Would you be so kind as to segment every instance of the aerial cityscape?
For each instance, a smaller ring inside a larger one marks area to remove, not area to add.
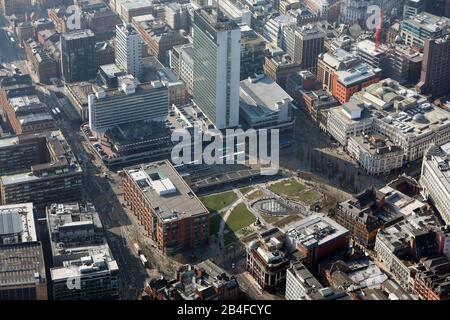
[[[185,301],[178,314],[209,317],[212,313],[270,315],[270,304],[290,300],[450,300],[450,0],[0,0],[0,300],[164,300]],[[197,300],[246,301],[242,309],[188,309]],[[264,305],[252,305],[252,301],[265,301]]]

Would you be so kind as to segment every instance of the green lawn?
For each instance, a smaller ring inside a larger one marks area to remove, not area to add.
[[[301,191],[302,191],[307,188],[304,185],[293,179],[290,179],[273,184],[268,187],[270,190],[281,196],[293,197],[297,197]]]
[[[250,225],[256,221],[256,220],[255,216],[251,213],[243,203],[239,203],[233,210],[230,214],[226,222],[228,229],[233,232],[237,232],[237,231]]]
[[[321,195],[317,192],[313,190],[308,190],[308,191],[301,193],[298,197],[299,200],[308,205],[310,205],[320,199]]]
[[[263,218],[266,223],[271,224],[272,224],[280,220],[283,217],[279,217],[272,215],[261,213],[261,217]]]
[[[264,196],[266,194],[262,191],[260,190],[256,190],[258,191],[255,191],[251,194],[247,196],[247,199],[251,201],[256,200],[256,199]]]
[[[212,212],[214,211],[218,211],[230,205],[237,200],[237,196],[233,191],[231,191],[227,192],[203,197],[200,199],[208,210]]]
[[[243,187],[245,188],[241,188],[239,189],[242,194],[244,195],[248,193],[249,192],[255,188],[251,187]]]

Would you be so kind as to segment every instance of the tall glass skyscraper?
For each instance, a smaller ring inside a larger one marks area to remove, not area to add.
[[[97,71],[96,56],[95,45],[96,41],[93,31],[89,29],[83,30],[76,30],[68,32],[62,34],[61,39],[61,67],[64,80],[69,83],[79,81],[83,81],[93,79],[96,77]]]
[[[194,81],[193,86],[193,100],[215,126],[219,129],[234,127],[239,124],[239,96],[240,74],[240,28],[236,23],[224,17],[222,13],[215,8],[208,7],[194,11],[193,42],[193,55],[194,59],[193,72]]]

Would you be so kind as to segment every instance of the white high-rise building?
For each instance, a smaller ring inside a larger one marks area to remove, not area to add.
[[[434,144],[429,147],[424,156],[420,181],[424,197],[431,201],[439,213],[446,224],[450,224],[450,208],[449,204],[450,198],[450,142],[439,146]]]
[[[116,25],[115,63],[119,67],[139,80],[141,78],[143,70],[142,63],[142,40],[138,32],[129,24]]]
[[[403,10],[403,19],[407,19],[412,17],[420,13],[425,10],[425,5],[426,5],[424,0],[407,0],[404,5]]]
[[[193,41],[193,76],[194,80],[193,87],[193,100],[218,130],[238,126],[239,122],[240,67],[241,47],[240,43],[241,33],[239,26],[216,9],[211,7],[196,10],[194,16]]]

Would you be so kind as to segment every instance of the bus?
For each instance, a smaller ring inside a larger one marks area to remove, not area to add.
[[[144,267],[148,267],[148,261],[144,255],[143,254],[139,254],[141,255],[139,256],[142,263]]]
[[[133,248],[135,252],[137,255],[141,255],[141,253],[142,253],[139,245],[137,244],[139,243],[133,243]]]

